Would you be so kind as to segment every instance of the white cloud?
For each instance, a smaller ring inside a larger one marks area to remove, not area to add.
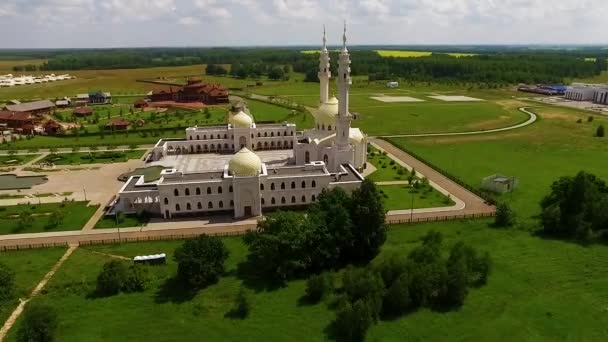
[[[216,0],[195,0],[194,3],[195,7],[197,7],[201,16],[214,18],[221,19],[226,19],[231,17],[230,11],[224,7],[220,5],[220,2]]]
[[[608,1],[604,0],[338,0],[0,0],[0,29],[8,28],[13,32],[20,32],[25,36],[36,36],[35,43],[47,46],[66,44],[66,34],[74,41],[81,41],[91,47],[113,44],[136,45],[144,41],[151,45],[241,45],[272,44],[277,45],[318,44],[321,25],[327,24],[329,37],[340,37],[343,19],[348,21],[349,40],[354,44],[392,44],[561,43],[607,43],[608,37],[605,32]],[[13,47],[26,46],[28,41],[14,35],[0,35],[0,46]],[[186,26],[194,26],[213,31],[213,35],[197,35]],[[98,33],[98,38],[91,40],[87,35]],[[107,34],[111,29],[113,36]]]
[[[191,26],[200,24],[200,20],[196,19],[198,18],[190,17],[182,17],[178,19],[178,24],[182,25]]]

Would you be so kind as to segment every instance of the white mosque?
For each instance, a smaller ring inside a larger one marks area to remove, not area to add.
[[[365,168],[367,151],[367,138],[359,129],[351,127],[352,117],[349,111],[349,90],[352,83],[350,72],[350,55],[346,46],[346,29],[344,29],[342,50],[339,56],[337,84],[339,98],[329,98],[330,60],[324,31],[319,69],[320,91],[320,105],[315,115],[315,128],[301,132],[296,130],[295,124],[256,124],[244,108],[232,117],[229,124],[224,126],[186,128],[186,139],[161,139],[147,157],[147,164],[164,166],[159,180],[147,182],[143,175],[131,176],[120,191],[107,214],[148,212],[169,219],[176,217],[229,213],[236,218],[259,216],[265,211],[274,209],[304,206],[314,202],[323,190],[339,187],[349,191],[359,187],[363,179],[359,172]]]

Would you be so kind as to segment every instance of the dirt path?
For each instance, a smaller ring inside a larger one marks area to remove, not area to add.
[[[87,249],[88,248],[83,248],[81,249],[91,253],[108,257],[127,261],[131,261],[133,259],[128,258],[123,256],[105,253],[100,252]]]
[[[12,328],[16,321],[25,309],[26,304],[40,293],[52,277],[56,272],[69,257],[74,251],[78,246],[76,245],[71,245],[65,253],[59,260],[37,285],[26,300],[20,300],[20,303],[17,307],[11,314],[0,330],[0,341],[4,340],[9,330]]]

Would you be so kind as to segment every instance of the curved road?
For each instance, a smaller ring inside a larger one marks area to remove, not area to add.
[[[522,107],[518,109],[518,110],[528,115],[529,117],[527,121],[514,125],[506,127],[499,128],[486,130],[473,131],[463,132],[441,133],[432,133],[410,134],[386,135],[380,135],[379,137],[391,138],[392,137],[422,137],[445,136],[472,135],[479,134],[493,133],[511,130],[521,128],[529,125],[533,123],[538,120],[537,114],[533,113],[526,107]]]

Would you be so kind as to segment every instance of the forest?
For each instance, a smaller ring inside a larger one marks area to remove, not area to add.
[[[482,54],[466,57],[456,57],[440,52],[435,52],[429,56],[413,58],[381,57],[375,50],[352,47],[351,51],[353,63],[352,68],[353,75],[368,75],[371,80],[398,79],[416,81],[451,82],[455,81],[503,84],[530,83],[563,83],[566,79],[592,77],[607,69],[606,61],[608,51],[599,49],[583,50],[568,50],[550,49],[542,50],[497,48],[493,50],[487,47]],[[65,50],[34,51],[30,56],[38,58],[47,58],[47,62],[36,68],[42,71],[82,70],[95,69],[124,69],[205,64],[230,65],[230,75],[240,78],[267,76],[274,70],[274,79],[282,78],[276,67],[290,67],[294,71],[306,74],[306,81],[317,81],[318,55],[301,53],[301,49],[291,48],[141,48],[131,49]],[[33,71],[36,67],[28,65],[16,67],[15,71]],[[336,62],[338,52],[332,49],[331,59]],[[337,65],[333,62],[334,74]],[[475,48],[466,52],[476,52]],[[594,57],[595,61],[585,60]],[[28,52],[19,52],[25,56]]]

